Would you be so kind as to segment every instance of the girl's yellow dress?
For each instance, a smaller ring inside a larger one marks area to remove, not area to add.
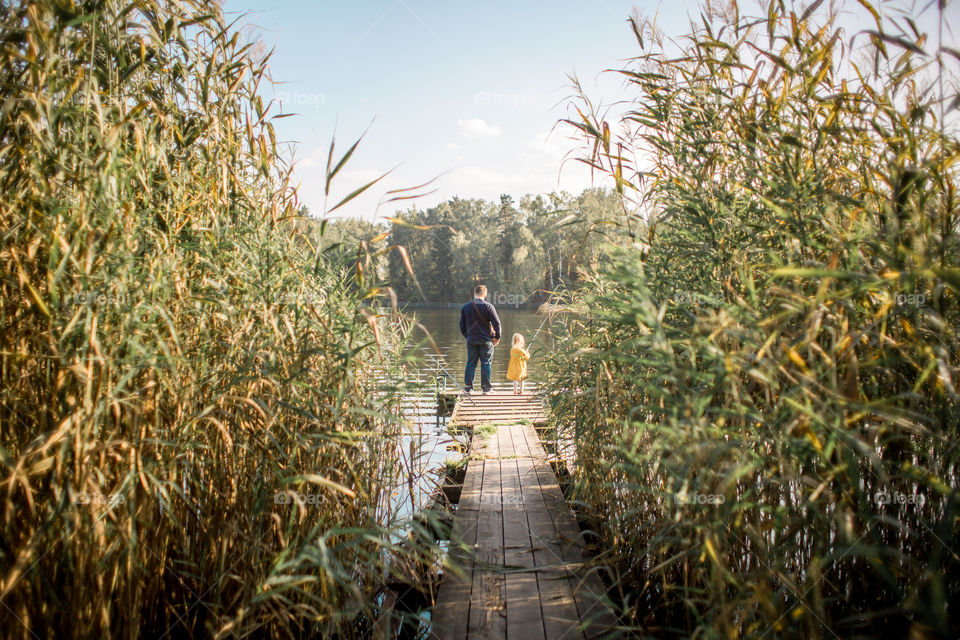
[[[527,370],[526,361],[530,359],[530,353],[521,347],[511,347],[510,358],[507,374],[507,378],[512,381],[524,380],[527,376]]]

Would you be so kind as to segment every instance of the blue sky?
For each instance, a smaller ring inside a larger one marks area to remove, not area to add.
[[[658,24],[669,34],[682,34],[699,5],[695,0],[650,1],[600,0],[488,0],[480,3],[457,0],[225,0],[224,7],[230,16],[257,27],[247,33],[273,50],[270,65],[275,86],[261,92],[282,102],[282,111],[299,116],[274,120],[279,139],[295,143],[300,200],[316,214],[324,210],[323,183],[328,145],[334,133],[341,152],[370,126],[363,143],[335,183],[328,207],[358,186],[392,168],[394,173],[336,214],[372,218],[386,190],[417,185],[437,176],[436,193],[416,201],[422,209],[454,196],[496,199],[502,192],[515,196],[564,189],[574,193],[591,184],[589,173],[575,162],[560,165],[565,153],[575,146],[563,128],[553,130],[556,121],[566,115],[566,99],[572,92],[566,75],[576,72],[591,99],[612,100],[621,94],[618,78],[600,72],[637,53],[637,46],[626,20],[635,6],[645,15],[658,15]],[[394,214],[397,204],[381,205],[377,217]],[[947,12],[957,16],[957,2]]]
[[[345,148],[370,125],[363,143],[335,184],[330,204],[357,186],[392,168],[394,172],[353,204],[337,212],[371,218],[385,190],[417,185],[439,175],[436,193],[416,202],[421,208],[455,196],[493,199],[506,192],[517,198],[526,193],[566,189],[574,193],[590,183],[589,174],[572,163],[560,174],[561,159],[572,144],[563,131],[550,131],[565,112],[563,105],[571,90],[566,75],[575,71],[589,91],[615,93],[620,81],[596,76],[600,71],[635,53],[636,45],[626,20],[636,2],[617,0],[499,0],[483,2],[407,0],[375,0],[302,2],[293,0],[225,0],[225,10],[258,27],[258,36],[273,52],[270,65],[276,86],[263,95],[283,98],[283,111],[301,115],[274,121],[280,140],[295,141],[300,198],[314,212],[323,211],[323,179],[328,144],[335,131],[338,147]],[[678,26],[686,23],[682,1],[670,2]],[[396,205],[384,205],[377,214],[392,215]],[[656,12],[658,4],[640,3],[641,10]]]

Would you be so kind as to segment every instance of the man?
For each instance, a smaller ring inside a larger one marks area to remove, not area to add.
[[[466,304],[461,309],[459,324],[460,331],[467,341],[468,356],[465,371],[465,391],[469,394],[472,390],[478,360],[481,368],[481,384],[484,395],[492,392],[491,373],[491,366],[495,344],[499,343],[501,336],[501,324],[494,306],[486,301],[487,290],[485,285],[478,285],[474,290],[474,299]]]

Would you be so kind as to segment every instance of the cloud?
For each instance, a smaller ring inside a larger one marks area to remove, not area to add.
[[[311,170],[318,169],[322,170],[326,165],[328,151],[328,147],[319,147],[319,145],[304,155],[294,155],[296,166],[298,170]]]
[[[400,164],[392,173],[356,199],[334,212],[334,216],[352,216],[371,219],[375,211],[379,219],[414,205],[420,209],[428,208],[455,196],[498,201],[500,194],[509,193],[517,198],[528,193],[546,193],[563,190],[574,194],[589,186],[611,186],[600,174],[591,179],[589,167],[569,159],[560,167],[565,154],[578,146],[578,141],[569,139],[563,130],[555,130],[549,135],[546,129],[535,135],[525,134],[513,139],[509,132],[502,132],[499,138],[487,138],[490,144],[469,144],[462,139],[456,142],[438,140],[430,151]],[[378,157],[358,156],[350,161],[352,166],[336,176],[330,197],[324,198],[325,170],[328,146],[318,146],[301,156],[296,173],[300,182],[299,197],[316,214],[321,213],[325,198],[328,206],[332,206],[354,189],[380,176],[383,170]],[[387,191],[421,184],[434,176],[438,179],[418,193],[433,192],[420,199],[389,202]],[[500,130],[481,120],[468,120],[459,122],[461,131],[474,127],[479,131]],[[437,176],[436,166],[450,170]]]
[[[480,119],[470,119],[466,120],[458,120],[458,132],[464,137],[470,139],[476,139],[499,136],[501,132],[500,127],[496,125],[491,125]]]
[[[469,155],[469,162],[457,166],[439,182],[438,200],[458,195],[464,197],[477,197],[495,200],[503,193],[510,193],[517,197],[529,193],[546,193],[563,190],[577,194],[585,187],[604,185],[601,175],[591,180],[589,168],[570,159],[562,164],[564,155],[578,144],[568,139],[560,131],[551,135],[541,134],[517,141],[513,152],[505,155],[502,149],[485,149]]]

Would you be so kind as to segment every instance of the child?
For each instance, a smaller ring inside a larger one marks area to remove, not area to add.
[[[514,333],[513,337],[507,374],[508,379],[514,381],[514,394],[523,394],[523,381],[527,376],[526,361],[530,359],[530,354],[524,347],[525,341],[522,335],[518,333]]]

